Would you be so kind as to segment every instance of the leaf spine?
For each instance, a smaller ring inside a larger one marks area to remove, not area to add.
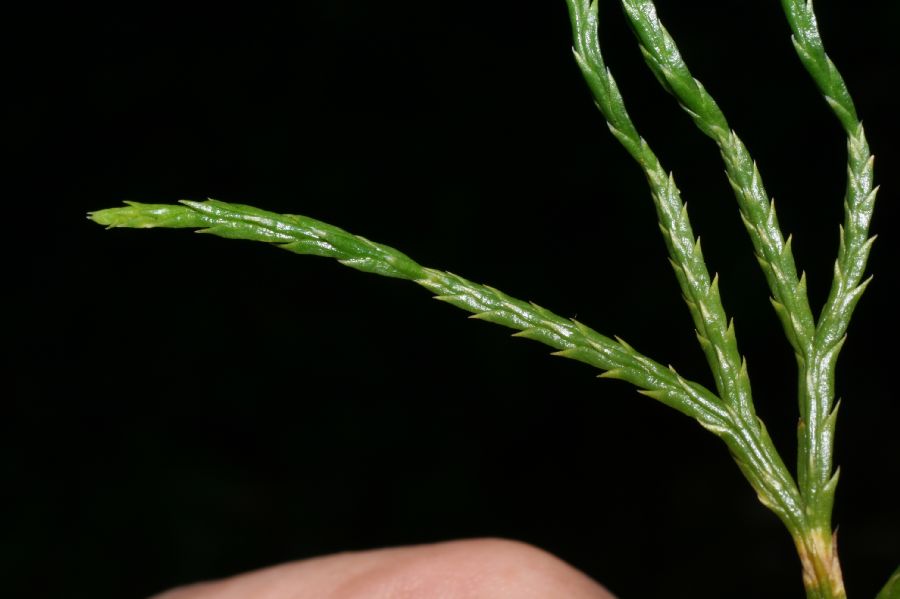
[[[658,401],[665,402],[666,396],[667,395],[665,391],[660,389],[638,389],[637,392],[642,395],[646,396]]]

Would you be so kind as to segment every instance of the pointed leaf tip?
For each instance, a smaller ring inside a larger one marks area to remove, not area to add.
[[[619,368],[615,368],[605,371],[598,375],[597,374],[598,378],[604,378],[621,380],[625,380],[623,375],[624,373],[623,369]]]
[[[638,389],[638,393],[645,396],[649,397],[658,401],[664,401],[666,395],[665,391],[658,389],[654,389],[650,390],[646,389]]]

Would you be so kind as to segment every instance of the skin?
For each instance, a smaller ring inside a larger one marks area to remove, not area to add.
[[[338,554],[280,565],[217,581],[197,584],[165,592],[153,599],[339,599],[545,599],[553,597],[572,599],[616,599],[609,592],[583,574],[547,552],[523,543],[497,539],[476,539],[417,546]]]

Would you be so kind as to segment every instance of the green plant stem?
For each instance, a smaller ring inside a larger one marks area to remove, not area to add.
[[[210,200],[205,202],[184,202],[180,205],[158,205],[131,203],[125,207],[96,211],[89,216],[95,222],[111,227],[150,228],[193,228],[226,238],[262,241],[296,253],[331,257],[357,270],[413,281],[433,292],[438,299],[473,313],[473,317],[519,330],[515,335],[539,341],[556,349],[555,355],[582,361],[605,371],[602,377],[625,380],[639,387],[642,393],[691,417],[723,440],[764,504],[768,505],[793,531],[801,525],[802,509],[797,490],[763,427],[749,429],[737,417],[732,407],[704,387],[681,377],[673,368],[664,366],[644,356],[620,339],[613,340],[576,321],[563,318],[539,306],[513,298],[491,287],[475,284],[459,276],[421,266],[397,250],[351,234],[339,228],[303,216],[275,214],[252,207]]]
[[[675,371],[645,357],[623,341],[610,339],[576,321],[561,317],[539,306],[513,298],[491,287],[476,284],[454,274],[423,267],[399,251],[352,234],[340,228],[303,216],[278,214],[243,205],[208,200],[204,202],[183,201],[181,205],[144,204],[129,202],[127,207],[107,209],[91,213],[90,219],[109,227],[148,228],[193,228],[222,237],[267,242],[292,252],[333,258],[351,268],[384,276],[413,281],[431,291],[437,299],[473,313],[473,318],[500,324],[518,330],[515,335],[539,341],[556,349],[556,355],[581,361],[606,371],[602,376],[625,380],[642,389],[643,393],[696,419],[706,428],[732,430],[728,412],[715,394],[699,385],[682,379]]]
[[[656,155],[638,132],[629,116],[615,80],[605,65],[597,38],[597,6],[586,0],[568,0],[575,42],[575,57],[592,92],[597,106],[607,121],[610,131],[641,167],[649,183],[660,226],[671,263],[693,319],[699,340],[713,374],[718,392],[723,399],[732,403],[747,422],[755,420],[750,386],[745,363],[739,353],[733,323],[726,315],[720,297],[717,277],[711,279],[704,260],[699,240],[693,233],[686,206],[682,201],[672,175],[664,170]]]
[[[539,341],[557,350],[553,354],[582,361],[604,371],[600,376],[625,380],[639,387],[640,392],[691,417],[722,439],[762,502],[780,518],[795,539],[808,599],[841,599],[846,597],[831,519],[837,480],[832,457],[838,404],[835,400],[835,366],[855,307],[869,282],[862,279],[873,242],[869,229],[877,189],[873,182],[873,159],[852,100],[840,73],[824,51],[810,0],[781,0],[799,57],[843,127],[848,138],[848,180],[844,203],[845,214],[830,293],[818,319],[814,318],[807,295],[805,275],[798,273],[791,249],[791,237],[783,237],[772,199],[767,196],[758,168],[711,95],[692,75],[658,16],[653,0],[621,0],[647,63],[664,88],[672,93],[702,131],[717,143],[746,228],[772,293],[772,303],[798,360],[799,378],[798,473],[794,482],[754,408],[747,366],[739,351],[733,322],[728,319],[719,293],[717,276],[711,278],[672,174],[667,172],[631,120],[617,85],[604,62],[598,40],[597,0],[567,0],[573,28],[575,58],[612,133],[641,167],[647,179],[669,257],[696,328],[697,337],[712,372],[718,395],[637,352],[621,339],[606,337],[578,322],[455,275],[421,266],[401,252],[307,217],[272,213],[252,207],[209,200],[171,205],[127,203],[126,207],[96,211],[89,218],[108,227],[191,228],[228,238],[264,241],[296,253],[331,257],[357,270],[413,281],[433,292],[438,299],[473,313],[472,317],[514,328],[519,336]],[[881,592],[878,599],[893,599],[900,594],[899,569]]]
[[[862,127],[840,73],[824,52],[811,3],[797,0],[782,1],[792,29],[796,51],[848,133],[849,175],[845,206],[845,222],[840,233],[840,246],[831,293],[816,325],[812,317],[806,293],[805,277],[797,278],[789,240],[783,242],[772,204],[767,198],[757,170],[743,144],[730,128],[716,102],[690,73],[675,44],[658,17],[652,0],[621,0],[648,64],[663,86],[673,94],[703,132],[716,141],[720,149],[747,228],[773,293],[773,303],[798,358],[801,420],[799,426],[798,479],[808,522],[802,539],[796,539],[804,567],[804,578],[811,597],[844,597],[835,540],[831,532],[831,515],[837,475],[833,473],[832,447],[837,409],[833,409],[835,364],[853,309],[868,282],[860,282],[873,239],[867,236],[876,192],[872,182],[872,162]]]
[[[817,527],[830,529],[830,517],[837,475],[832,473],[832,451],[836,408],[833,410],[835,365],[854,309],[868,283],[862,279],[874,237],[869,237],[869,228],[877,191],[873,179],[873,158],[869,150],[863,127],[843,78],[824,50],[811,3],[795,0],[782,0],[797,54],[843,127],[848,137],[848,181],[844,199],[845,215],[844,223],[840,230],[838,256],[835,263],[833,283],[826,303],[819,317],[816,332],[816,354],[811,361],[808,376],[802,383],[801,397],[802,421],[799,429],[800,451],[798,466],[798,483],[810,506]]]
[[[869,228],[877,191],[873,179],[873,162],[863,128],[844,80],[824,50],[811,1],[781,0],[792,34],[792,38],[797,54],[844,129],[848,139],[848,180],[844,199],[845,217],[839,232],[839,246],[831,290],[817,323],[815,343],[817,352],[811,357],[806,377],[801,380],[800,393],[801,419],[798,428],[798,481],[816,537],[823,538],[822,546],[828,551],[804,564],[804,577],[812,597],[844,597],[835,538],[831,532],[831,515],[839,472],[833,472],[833,445],[838,407],[834,403],[834,383],[836,363],[853,311],[868,283],[862,279],[874,237],[869,237]],[[831,542],[824,542],[826,535]]]
[[[736,455],[739,467],[757,491],[761,501],[778,515],[793,534],[799,534],[803,527],[803,513],[795,483],[780,457],[762,422],[755,414],[746,363],[739,355],[733,323],[727,321],[719,294],[717,279],[710,281],[699,243],[694,239],[687,213],[671,175],[667,175],[647,143],[638,133],[628,114],[614,78],[604,63],[598,40],[598,19],[597,4],[588,0],[567,0],[572,23],[576,60],[593,94],[597,106],[607,121],[611,132],[643,169],[650,185],[662,232],[678,280],[697,328],[697,334],[713,373],[720,396],[731,409],[734,419],[740,422],[742,433],[754,439],[759,447],[764,448],[767,476],[777,481],[774,486],[782,490],[792,489],[787,495],[774,502],[771,495],[760,489],[750,468]]]
[[[773,295],[772,302],[801,367],[807,362],[812,352],[815,325],[807,294],[805,276],[798,276],[791,248],[791,238],[782,235],[773,201],[768,197],[756,164],[743,143],[729,125],[718,105],[702,84],[692,76],[675,43],[658,17],[654,3],[650,0],[621,0],[646,62],[663,87],[673,94],[701,131],[714,140],[720,150],[740,211],[741,216]]]

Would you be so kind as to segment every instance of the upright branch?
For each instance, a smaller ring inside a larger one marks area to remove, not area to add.
[[[811,1],[781,0],[792,34],[792,41],[801,61],[841,124],[848,138],[848,178],[844,201],[845,220],[839,231],[839,246],[830,293],[817,322],[814,352],[805,378],[801,380],[800,400],[801,418],[798,428],[798,480],[814,530],[813,536],[831,551],[819,564],[815,559],[804,565],[809,588],[826,574],[839,581],[840,569],[836,555],[836,539],[831,532],[831,514],[839,472],[833,472],[833,447],[837,412],[834,384],[836,362],[854,309],[870,280],[862,280],[874,237],[869,237],[869,228],[877,191],[873,178],[874,159],[869,149],[864,130],[847,87],[839,71],[826,53],[821,39]]]
[[[615,80],[603,60],[598,38],[598,17],[597,4],[588,0],[567,0],[573,29],[576,60],[592,92],[597,106],[607,121],[610,131],[642,168],[649,183],[660,226],[673,268],[695,324],[697,335],[713,374],[719,394],[741,426],[744,442],[753,446],[766,464],[766,475],[761,479],[741,458],[742,452],[731,450],[738,464],[756,490],[762,502],[775,511],[791,531],[799,531],[802,526],[802,510],[799,506],[796,485],[784,466],[765,428],[755,414],[746,363],[739,354],[733,323],[726,318],[719,293],[717,277],[711,280],[697,239],[693,235],[688,215],[672,176],[663,169],[655,154],[638,132],[629,116]]]
[[[840,232],[840,246],[831,293],[818,321],[814,320],[807,300],[805,277],[797,277],[789,240],[783,241],[772,202],[768,200],[757,169],[742,142],[729,127],[721,110],[702,84],[691,75],[674,42],[660,20],[652,0],[621,0],[641,47],[645,60],[662,85],[676,97],[700,129],[718,144],[746,226],[773,293],[773,303],[796,354],[800,371],[800,410],[798,466],[799,487],[804,499],[806,522],[802,536],[796,539],[804,567],[804,579],[812,597],[844,596],[840,567],[831,532],[831,515],[837,475],[833,474],[832,453],[836,411],[834,407],[834,367],[853,310],[868,281],[860,283],[873,239],[867,235],[876,192],[872,182],[872,160],[853,102],[837,69],[824,52],[810,1],[782,0],[794,34],[794,44],[801,59],[846,130],[849,140],[849,177],[845,205],[845,222]]]
[[[799,58],[843,127],[848,139],[848,178],[844,201],[844,222],[839,231],[839,246],[830,293],[818,320],[816,331],[816,352],[801,394],[802,419],[799,432],[801,454],[798,467],[800,489],[811,505],[816,525],[830,531],[830,516],[836,478],[832,473],[832,449],[836,408],[833,409],[835,364],[854,309],[869,281],[862,279],[874,237],[869,237],[869,228],[877,191],[873,177],[874,158],[869,149],[863,127],[843,78],[825,51],[818,29],[811,2],[796,0],[781,0],[793,34],[792,39]]]
[[[592,4],[587,0],[569,0],[575,40],[575,57],[582,72],[593,93],[596,105],[606,119],[611,132],[641,167],[647,177],[664,241],[669,254],[671,263],[693,319],[699,340],[712,370],[719,394],[725,399],[733,401],[735,409],[739,410],[749,419],[753,418],[751,391],[745,365],[739,353],[733,323],[726,315],[720,297],[717,277],[711,279],[702,252],[699,239],[694,236],[686,207],[675,184],[673,175],[665,171],[655,154],[634,126],[614,78],[604,63],[597,35],[598,21],[596,3]]]
[[[756,164],[743,143],[730,126],[716,102],[701,83],[692,76],[675,43],[658,17],[655,6],[651,0],[621,0],[648,66],[666,90],[673,94],[701,131],[714,140],[718,146],[746,228],[760,264],[772,291],[772,302],[801,367],[807,362],[812,351],[815,324],[809,304],[804,275],[798,276],[791,248],[791,238],[783,238],[773,201],[768,197]]]

